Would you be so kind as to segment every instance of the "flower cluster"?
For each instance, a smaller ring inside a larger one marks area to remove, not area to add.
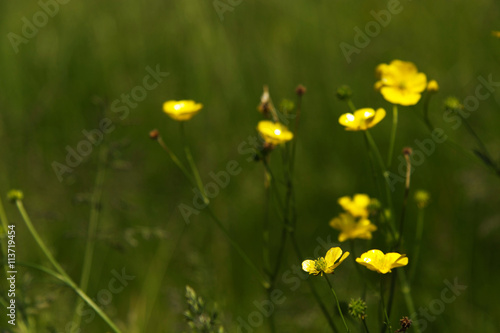
[[[372,239],[372,232],[377,230],[377,228],[368,218],[370,214],[370,205],[376,199],[371,199],[367,194],[357,194],[352,198],[345,196],[338,199],[338,203],[345,211],[344,213],[340,213],[338,217],[333,218],[329,223],[331,227],[340,231],[338,238],[339,242],[343,242],[349,239]]]

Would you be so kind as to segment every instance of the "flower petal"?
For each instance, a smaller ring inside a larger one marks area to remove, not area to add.
[[[316,276],[319,272],[316,269],[316,265],[314,260],[306,260],[302,262],[302,269],[310,274],[315,274]]]

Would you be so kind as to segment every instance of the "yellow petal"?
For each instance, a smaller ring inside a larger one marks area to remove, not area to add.
[[[319,272],[316,269],[315,261],[313,260],[306,260],[302,262],[302,269],[310,274],[315,274],[316,276]]]
[[[327,253],[325,257],[325,260],[327,264],[327,266],[330,266],[334,264],[341,256],[343,251],[342,251],[340,247],[332,247]]]

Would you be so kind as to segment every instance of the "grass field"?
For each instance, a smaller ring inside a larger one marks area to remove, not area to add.
[[[353,91],[352,100],[357,107],[386,108],[388,116],[370,131],[384,157],[388,155],[393,108],[374,87],[376,66],[397,59],[413,62],[430,79],[438,81],[440,89],[430,100],[430,120],[448,139],[421,147],[433,137],[422,117],[422,104],[401,108],[391,172],[398,175],[405,164],[402,149],[408,145],[423,156],[412,174],[401,253],[408,253],[410,271],[419,211],[412,197],[421,188],[432,196],[427,208],[418,269],[410,287],[423,332],[499,332],[498,254],[500,239],[500,177],[472,151],[486,149],[500,166],[500,71],[500,39],[491,34],[499,28],[500,3],[490,0],[444,2],[434,1],[262,1],[68,1],[64,3],[37,1],[4,1],[0,3],[0,167],[0,194],[9,224],[16,224],[16,326],[8,324],[4,303],[0,327],[6,332],[70,332],[78,297],[69,286],[32,265],[54,268],[32,237],[17,208],[5,197],[11,188],[24,192],[23,204],[46,246],[70,277],[78,284],[83,269],[86,245],[95,244],[86,291],[123,332],[189,332],[184,316],[186,284],[194,288],[212,310],[217,303],[220,322],[227,332],[273,332],[262,305],[270,296],[205,210],[191,216],[186,224],[178,205],[193,205],[193,187],[149,133],[156,128],[174,153],[185,156],[178,123],[161,111],[166,100],[193,99],[205,107],[185,125],[186,135],[204,184],[235,161],[240,169],[211,201],[210,207],[250,259],[263,271],[263,229],[266,203],[265,174],[262,163],[249,161],[248,142],[262,116],[257,110],[264,85],[268,85],[276,107],[285,98],[296,102],[295,88],[299,83],[308,88],[302,102],[293,178],[297,223],[295,234],[305,260],[326,253],[323,243],[337,244],[338,232],[327,223],[341,212],[337,198],[363,192],[380,199],[362,134],[345,131],[338,123],[339,116],[351,109],[336,97],[337,88],[347,83]],[[296,270],[301,264],[290,241],[286,241],[275,289],[284,292],[272,312],[276,332],[327,332],[331,330],[309,288]],[[382,315],[378,307],[378,291],[362,285],[377,285],[379,276],[348,259],[331,278],[344,311],[350,299],[365,296],[369,307],[366,322],[379,331]],[[276,262],[284,223],[269,200],[270,261]],[[339,332],[345,331],[332,296],[323,280],[310,275],[309,279],[334,319]],[[82,332],[109,332],[109,326],[87,306],[80,318]],[[391,319],[394,332],[401,316],[411,316],[397,283]],[[388,252],[387,237],[374,233],[373,241],[355,240],[356,257],[371,247]],[[447,118],[443,100],[452,95],[473,111]],[[402,211],[405,183],[397,182],[392,197],[397,217]],[[270,161],[278,179],[284,178],[277,150]],[[467,288],[452,295],[443,291],[456,281]],[[1,296],[8,303],[8,286],[2,269]],[[359,320],[347,319],[352,332],[363,332]],[[95,145],[85,144],[85,133],[94,133]],[[80,150],[87,156],[69,156],[67,152]],[[257,323],[263,317],[262,323],[243,328],[241,321]],[[96,225],[95,234],[89,238],[89,223]],[[346,56],[345,43],[357,49]],[[359,266],[369,281],[364,281],[357,272]],[[349,242],[339,245],[352,252]]]

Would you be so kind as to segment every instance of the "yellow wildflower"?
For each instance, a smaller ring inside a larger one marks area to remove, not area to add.
[[[267,120],[263,120],[258,123],[257,129],[260,134],[267,144],[276,145],[289,141],[293,139],[293,133],[289,131],[287,127],[279,123],[275,123]]]
[[[174,100],[170,100],[163,104],[163,111],[173,119],[179,121],[186,121],[190,119],[197,113],[202,109],[203,105],[199,103],[197,103],[192,100],[182,100],[178,101]]]
[[[347,128],[344,128],[349,131],[355,131],[366,130],[374,126],[382,120],[386,116],[386,112],[382,107],[376,110],[369,108],[358,109],[354,114],[348,113],[341,115],[339,119],[339,123]]]
[[[492,35],[495,37],[500,38],[500,31],[492,31]]]
[[[422,92],[426,89],[427,83],[426,75],[422,73],[418,73],[416,66],[412,63],[399,60],[394,60],[389,64],[381,64],[377,66],[376,73],[379,80],[375,84],[375,88],[380,91],[383,96],[388,102],[407,106],[410,105],[414,105],[420,100]]]
[[[427,91],[430,92],[435,92],[439,91],[439,86],[436,80],[432,80],[428,82],[427,87]]]
[[[366,219],[360,219],[357,223],[354,217],[350,214],[345,213],[341,213],[338,217],[332,219],[329,224],[333,228],[341,231],[338,237],[338,242],[343,242],[348,239],[372,239],[372,232],[377,230],[377,228],[370,220]]]
[[[369,196],[365,194],[355,194],[352,199],[348,196],[344,196],[338,199],[338,203],[345,211],[349,212],[352,216],[356,217],[367,218],[369,214],[369,207],[371,200]]]
[[[316,275],[326,273],[324,274],[329,274],[333,273],[334,269],[340,265],[349,255],[349,251],[342,254],[343,252],[340,247],[334,247],[327,252],[325,257],[321,257],[315,260],[306,260],[302,262],[302,269],[310,274]]]
[[[394,268],[405,266],[408,264],[408,259],[405,254],[401,254],[393,252],[385,254],[382,251],[375,249],[369,251],[362,254],[360,258],[356,258],[356,262],[367,267],[369,269],[373,271],[384,274],[391,272],[391,269]]]

